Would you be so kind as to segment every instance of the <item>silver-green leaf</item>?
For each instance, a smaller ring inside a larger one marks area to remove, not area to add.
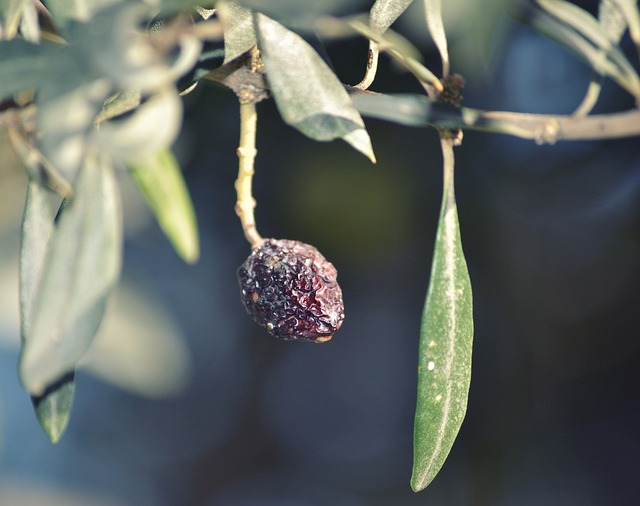
[[[179,165],[171,150],[165,149],[149,157],[128,162],[129,171],[153,212],[159,225],[180,256],[188,263],[195,263],[199,257],[199,237],[195,211]]]
[[[361,117],[354,107],[344,87],[333,72],[309,44],[300,37],[277,22],[261,14],[256,14],[255,19],[259,46],[266,68],[270,87],[283,120],[314,140],[325,141],[341,138],[375,162],[370,140]]]
[[[470,281],[461,242],[454,189],[454,156],[451,141],[442,139],[444,162],[444,183],[443,198],[435,244],[430,281],[422,320],[419,351],[418,391],[414,430],[414,459],[411,487],[416,492],[425,488],[435,477],[444,463],[453,445],[465,417],[471,376],[471,364],[473,333],[472,295]]]
[[[225,0],[217,3],[218,11],[224,27],[224,63],[231,61],[250,50],[257,42],[255,30],[253,22],[253,14],[251,10],[238,4],[237,2],[229,0]]]
[[[20,377],[24,387],[32,396],[41,397],[50,386],[73,369],[90,345],[102,320],[108,297],[119,276],[121,264],[122,235],[121,208],[118,188],[110,161],[102,156],[90,155],[85,161],[74,189],[74,200],[62,210],[48,247],[41,278],[34,296],[30,330],[24,342],[20,362]]]
[[[449,60],[447,40],[442,15],[442,0],[424,0],[425,13],[428,30],[441,56],[443,72],[444,77],[449,74]]]
[[[53,218],[48,200],[47,192],[37,179],[31,178],[28,185],[25,209],[23,217],[20,257],[20,296],[21,318],[21,341],[22,345],[31,340],[33,328],[34,304],[45,265],[49,243],[53,233]],[[49,386],[41,396],[32,398],[37,418],[51,441],[55,443],[60,439],[68,423],[74,392],[73,374],[66,374],[63,382],[56,382]]]
[[[383,34],[407,8],[414,0],[376,0],[371,9],[369,22],[372,30],[379,34]]]
[[[48,386],[43,395],[31,397],[37,419],[52,443],[56,444],[61,438],[67,427],[70,417],[75,388],[74,378],[75,374],[71,372],[62,376],[59,380]]]
[[[10,96],[26,89],[37,89],[42,82],[48,58],[53,56],[53,52],[46,46],[31,43],[18,39],[7,41],[3,41],[0,45],[0,86],[0,99]]]

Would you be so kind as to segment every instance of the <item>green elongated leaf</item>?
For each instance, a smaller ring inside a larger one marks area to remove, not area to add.
[[[431,36],[441,56],[444,77],[449,74],[449,60],[447,40],[441,11],[441,0],[424,0],[424,4],[427,26]]]
[[[3,41],[0,45],[0,85],[0,99],[8,97],[26,89],[36,89],[41,85],[48,59],[51,53],[47,46],[34,44],[18,39],[7,41]]]
[[[354,107],[344,87],[333,72],[307,42],[275,21],[258,13],[255,18],[259,47],[266,67],[268,80],[278,108],[284,121],[296,128],[309,137],[319,141],[326,141],[341,138],[375,162],[372,146],[362,119]]]
[[[71,372],[63,376],[60,380],[55,382],[48,387],[42,396],[33,396],[31,397],[37,419],[52,443],[56,444],[60,440],[66,429],[69,422],[75,389],[75,385],[74,381],[75,373]]]
[[[20,258],[20,295],[21,317],[21,341],[23,346],[32,339],[34,312],[34,306],[46,261],[48,248],[53,232],[53,219],[47,198],[47,192],[36,179],[30,179],[28,186],[25,210],[23,219]],[[65,375],[64,381],[52,383],[40,397],[31,397],[37,418],[51,441],[55,443],[60,439],[68,423],[74,392],[73,373]]]
[[[49,387],[71,371],[90,345],[102,319],[109,294],[118,278],[121,264],[122,235],[121,212],[118,188],[110,161],[102,156],[88,156],[76,182],[74,201],[62,210],[47,251],[46,259],[33,304],[31,329],[24,343],[20,360],[20,378],[25,389],[34,397],[42,396]]]
[[[165,149],[147,158],[128,162],[129,171],[152,210],[161,228],[180,256],[188,263],[195,263],[199,257],[199,238],[195,211],[188,190],[178,163],[171,150]]]
[[[248,51],[257,44],[257,40],[253,20],[253,14],[251,10],[238,4],[238,2],[226,0],[218,2],[219,15],[222,21],[224,28],[224,63],[231,61]]]
[[[414,0],[376,0],[371,9],[369,22],[372,29],[380,35],[384,33],[408,7]]]
[[[425,488],[434,478],[447,458],[465,417],[471,377],[471,364],[473,333],[472,295],[471,286],[461,242],[454,190],[454,156],[451,141],[442,139],[444,162],[444,182],[443,199],[436,238],[430,281],[422,320],[419,352],[418,391],[414,430],[414,461],[411,482],[412,489],[417,492]]]

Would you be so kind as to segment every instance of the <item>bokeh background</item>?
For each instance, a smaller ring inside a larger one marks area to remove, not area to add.
[[[234,213],[238,106],[232,93],[205,84],[185,98],[185,124],[176,148],[197,208],[203,256],[195,267],[183,264],[166,241],[126,176],[122,174],[127,236],[123,276],[97,343],[78,376],[72,419],[63,440],[53,447],[37,424],[29,399],[17,383],[18,325],[17,251],[26,180],[2,135],[0,139],[0,505],[128,506],[521,505],[632,505],[640,501],[640,310],[640,140],[634,139],[544,146],[504,136],[467,132],[457,155],[456,186],[462,235],[474,291],[475,322],[474,365],[467,420],[444,468],[428,490],[415,495],[409,487],[419,325],[426,290],[441,192],[441,160],[436,132],[367,120],[378,162],[376,167],[343,143],[316,144],[281,122],[272,101],[259,104],[258,161],[254,183],[259,227],[263,235],[312,242],[338,267],[345,298],[347,321],[328,345],[277,342],[250,322],[239,299],[235,271],[250,252]],[[569,114],[579,105],[591,71],[566,51],[505,16],[503,1],[464,2],[444,2],[454,70],[467,77],[466,104],[477,108]],[[356,83],[360,78],[367,44],[357,39],[326,44],[326,50],[343,82]],[[403,16],[396,27],[423,50],[428,66],[437,71],[439,63],[422,25],[422,14],[416,8]],[[375,91],[420,92],[418,85],[383,56]],[[609,82],[595,112],[621,111],[633,106],[631,99]],[[597,1],[579,3],[596,13]]]

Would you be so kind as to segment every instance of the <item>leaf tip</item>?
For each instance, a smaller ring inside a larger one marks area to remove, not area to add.
[[[48,387],[42,395],[38,396],[31,396],[32,401],[37,419],[42,428],[52,444],[57,444],[61,439],[66,430],[69,422],[74,392],[74,373],[70,372]]]

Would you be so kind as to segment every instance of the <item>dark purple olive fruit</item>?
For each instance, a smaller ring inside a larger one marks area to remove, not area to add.
[[[340,328],[344,318],[344,309],[341,289],[337,282],[337,270],[314,246],[291,240],[268,239],[255,249],[237,271],[241,292],[241,297],[247,311],[253,320],[274,336],[281,339],[323,342],[330,340],[334,332]]]

